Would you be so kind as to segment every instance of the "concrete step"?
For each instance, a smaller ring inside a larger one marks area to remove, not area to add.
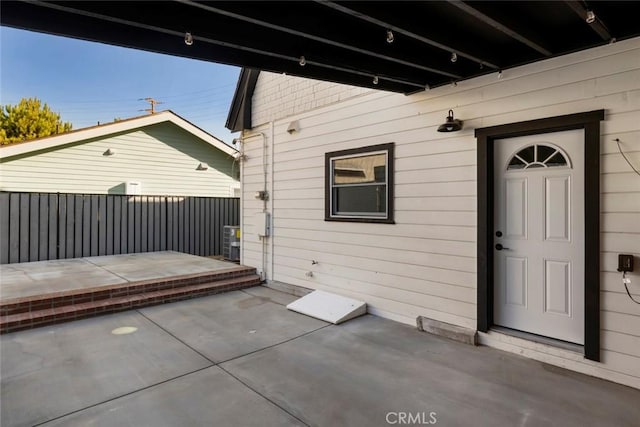
[[[209,295],[255,286],[261,283],[261,279],[255,272],[255,268],[239,267],[208,273],[174,277],[68,291],[0,301],[0,334],[109,313]]]

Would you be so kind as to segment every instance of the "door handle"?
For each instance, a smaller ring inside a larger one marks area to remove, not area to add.
[[[510,250],[510,248],[505,247],[501,244],[499,243],[495,245],[495,249],[499,251],[504,250]]]

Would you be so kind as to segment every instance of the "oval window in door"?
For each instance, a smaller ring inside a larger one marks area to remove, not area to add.
[[[510,160],[506,170],[516,170],[540,168],[561,167],[570,167],[569,159],[560,149],[549,144],[533,144],[520,149]]]

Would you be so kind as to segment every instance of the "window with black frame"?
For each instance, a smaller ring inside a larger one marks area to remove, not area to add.
[[[326,153],[325,158],[326,187],[325,214],[325,220],[393,223],[393,161],[394,143],[378,145]]]

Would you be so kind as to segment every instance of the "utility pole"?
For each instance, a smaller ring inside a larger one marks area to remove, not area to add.
[[[156,100],[150,97],[146,97],[148,98],[142,98],[138,100],[141,101],[145,101],[149,103],[150,104],[150,108],[139,111],[146,111],[150,113],[150,114],[154,114],[156,112],[155,109],[155,105],[159,104],[163,104],[163,102],[159,101]]]

